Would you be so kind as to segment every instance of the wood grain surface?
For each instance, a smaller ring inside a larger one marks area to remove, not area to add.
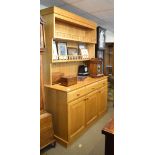
[[[107,133],[114,134],[114,118],[112,118],[104,127],[102,130],[102,133]]]

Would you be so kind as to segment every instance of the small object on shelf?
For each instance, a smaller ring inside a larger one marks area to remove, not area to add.
[[[89,57],[88,49],[87,49],[85,44],[79,44],[79,52],[81,55],[83,60],[84,59],[88,59]]]
[[[57,42],[53,41],[53,50],[52,48],[53,54],[53,60],[58,60],[58,56],[56,43]]]
[[[64,77],[64,73],[58,72],[53,72],[52,75],[52,85],[55,84],[61,83],[60,82],[60,80],[63,75]]]
[[[63,60],[66,59],[64,60],[68,59],[67,50],[67,43],[63,42],[59,42],[57,43],[58,49],[59,59]]]
[[[54,148],[56,144],[56,142],[54,138],[54,133],[53,129],[52,116],[51,114],[46,112],[42,112],[40,115],[40,150],[44,148],[49,145],[52,145]]]
[[[103,76],[103,60],[101,59],[96,58],[92,58],[90,61],[89,66],[89,72],[91,77],[99,77]]]
[[[86,65],[80,65],[78,68],[78,76],[88,76],[89,75],[88,68]]]
[[[61,80],[61,85],[66,86],[67,86],[67,87],[72,85],[77,84],[77,76],[65,76],[61,77],[61,78],[60,82]]]

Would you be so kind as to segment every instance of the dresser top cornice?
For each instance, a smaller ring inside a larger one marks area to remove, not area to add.
[[[76,24],[76,21],[78,25],[78,22],[80,26],[80,23],[82,27],[82,25],[92,29],[96,29],[97,24],[94,22],[90,20],[80,16],[76,14],[71,12],[55,6],[54,6],[52,7],[51,7],[40,10],[40,13],[42,16],[51,14],[55,14],[55,17],[65,21],[70,21],[70,19],[73,23],[73,20]]]

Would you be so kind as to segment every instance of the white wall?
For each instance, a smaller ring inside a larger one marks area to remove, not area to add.
[[[106,38],[105,42],[114,42],[114,33],[110,31],[107,30],[106,33]]]

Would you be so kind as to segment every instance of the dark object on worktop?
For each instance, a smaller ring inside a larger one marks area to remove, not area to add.
[[[103,60],[102,59],[94,58],[90,60],[89,65],[89,73],[91,77],[99,77],[103,76]]]
[[[88,68],[86,65],[80,65],[78,68],[78,76],[88,76],[89,75]]]
[[[114,118],[112,118],[104,127],[102,130],[102,134],[106,135],[105,136],[105,155],[114,155]]]
[[[77,79],[79,81],[83,81],[88,77],[86,76],[78,76]]]
[[[61,85],[66,86],[67,86],[67,87],[72,85],[77,84],[77,76],[65,76],[61,77],[61,81],[60,79]]]
[[[61,77],[64,76],[64,73],[58,72],[53,72],[52,75],[52,84],[56,84],[60,83]]]

